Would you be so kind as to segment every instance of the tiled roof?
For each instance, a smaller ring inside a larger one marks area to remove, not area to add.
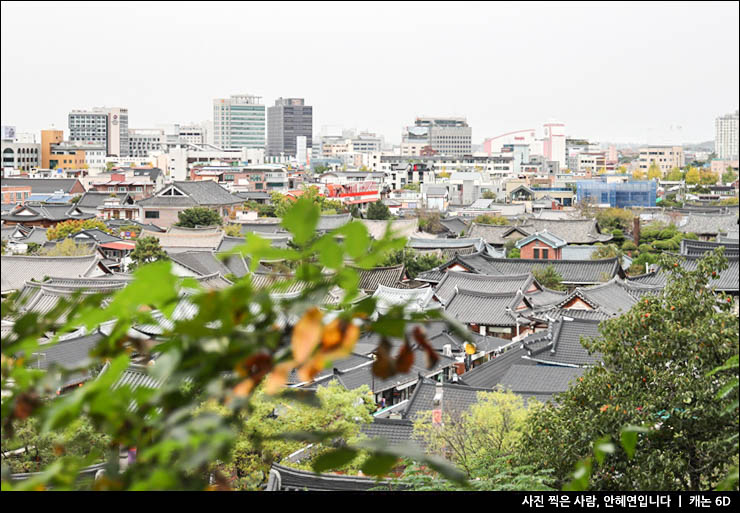
[[[516,240],[527,236],[534,231],[532,227],[527,225],[514,226],[512,225],[490,225],[473,223],[468,234],[471,237],[482,237],[487,243],[497,245],[504,245],[510,240]]]
[[[346,214],[322,215],[319,220],[316,230],[319,231],[330,231],[340,227],[346,224],[352,220],[352,215],[348,213]]]
[[[641,298],[646,295],[659,295],[662,290],[662,286],[641,285],[615,277],[608,282],[590,287],[577,288],[555,305],[562,308],[575,297],[579,297],[594,308],[610,315],[618,315],[626,312]]]
[[[508,389],[519,395],[532,396],[545,396],[565,392],[571,383],[584,372],[584,368],[550,366],[546,365],[513,365],[501,379],[499,385],[503,388]]]
[[[515,247],[520,248],[529,243],[535,240],[538,240],[555,249],[563,247],[566,245],[566,241],[556,235],[545,230],[541,232],[536,232],[516,242]]]
[[[521,293],[492,293],[480,292],[458,289],[446,305],[446,313],[461,322],[467,324],[475,324],[495,326],[516,326],[516,307],[521,303],[526,300]]]
[[[68,179],[60,178],[45,178],[41,179],[21,178],[14,178],[3,178],[1,182],[3,186],[31,186],[33,194],[51,194],[62,189],[65,193],[69,193],[80,180],[73,178]]]
[[[558,220],[531,218],[527,220],[527,225],[532,225],[532,230],[538,232],[547,231],[558,236],[569,244],[592,244],[596,242],[606,242],[612,239],[612,234],[601,234],[595,219],[578,219]]]
[[[225,235],[217,249],[217,253],[222,253],[227,252],[238,246],[242,245],[246,242],[246,237],[233,237]],[[276,235],[265,233],[259,233],[258,235],[263,238],[270,241],[272,247],[286,249],[291,238],[289,234]]]
[[[388,446],[394,446],[416,442],[418,446],[420,444],[413,435],[413,421],[406,419],[380,418],[376,417],[371,423],[361,425],[361,432],[370,439],[382,439],[388,442]]]
[[[104,335],[99,330],[90,334],[64,340],[60,341],[55,344],[41,344],[30,359],[29,367],[47,370],[53,365],[57,365],[65,369],[69,369],[74,368],[80,365],[88,358],[90,350],[97,345],[99,341],[103,339]]]
[[[134,390],[141,387],[153,389],[161,388],[163,380],[158,380],[151,376],[148,371],[149,367],[147,366],[137,365],[131,364],[122,374],[117,381],[113,384],[112,389],[117,389],[123,386],[129,386]]]
[[[718,277],[709,281],[709,287],[715,287],[717,291],[731,292],[737,292],[739,289],[739,281],[738,274],[740,270],[738,263],[738,257],[731,257],[727,259],[728,261],[728,268],[720,272]],[[663,271],[662,270],[628,278],[628,282],[645,285],[666,286],[667,278]],[[691,271],[695,270],[700,259],[697,257],[679,257],[678,260],[680,265],[685,269]]]
[[[84,209],[84,208],[96,210],[98,206],[101,206],[114,194],[117,199],[122,203],[130,196],[129,193],[117,193],[94,191],[91,190],[84,193],[80,199],[76,204],[78,208]]]
[[[129,280],[88,279],[67,280],[56,278],[52,278],[45,282],[26,282],[19,295],[18,300],[21,312],[34,312],[40,315],[44,315],[54,309],[61,300],[71,300],[75,293],[80,292],[84,295],[112,292],[124,288]],[[59,318],[58,322],[64,322],[66,318]]]
[[[532,286],[534,279],[531,273],[516,275],[501,275],[495,276],[448,270],[435,289],[435,295],[443,304],[447,304],[455,293],[455,289],[461,289],[477,292],[512,293],[519,291],[525,292]]]
[[[412,237],[418,230],[418,217],[413,219],[383,220],[373,220],[359,219],[358,221],[365,225],[371,237],[377,240],[382,239],[388,227],[393,232],[396,237]]]
[[[98,243],[105,243],[118,241],[122,240],[121,238],[107,233],[99,229],[90,229],[82,230],[73,234],[69,234],[69,238],[74,238],[76,242],[80,242],[86,239],[91,239]]]
[[[602,358],[598,355],[590,355],[581,343],[581,338],[597,338],[601,336],[598,329],[599,321],[576,319],[569,321],[561,319],[550,323],[546,331],[534,333],[521,341],[529,358],[543,363],[572,366],[584,366],[597,364]]]
[[[559,302],[569,294],[564,291],[556,291],[543,287],[540,291],[529,293],[525,293],[525,295],[534,308],[540,308],[546,305],[550,305]]]
[[[46,205],[27,204],[17,206],[14,210],[2,216],[3,220],[19,222],[29,222],[42,220],[53,221],[62,221],[72,219],[89,219],[97,217],[93,214],[80,213],[75,205]],[[18,215],[17,213],[24,210],[32,213],[32,215]]]
[[[241,255],[232,255],[225,261],[223,261],[210,251],[186,251],[169,255],[173,261],[202,276],[219,273],[223,276],[230,274],[234,274],[238,277],[244,276],[248,271],[245,263]]]
[[[284,231],[281,225],[281,220],[276,218],[274,221],[270,218],[270,222],[253,222],[239,223],[241,229],[241,233],[245,235],[248,233],[278,233]]]
[[[528,317],[545,320],[549,319],[558,320],[565,317],[568,318],[599,321],[607,320],[614,316],[601,310],[569,309],[565,309],[554,307],[551,308],[541,309],[534,312]]]
[[[331,367],[320,371],[314,378],[314,381],[322,379],[333,374],[333,369],[337,369],[341,371],[346,371],[352,368],[370,363],[374,360],[370,357],[359,354],[353,353],[349,356],[332,362]],[[298,379],[297,372],[294,368],[289,375],[287,381],[288,384],[296,384],[302,382]]]
[[[461,376],[461,380],[468,386],[489,389],[493,389],[513,365],[534,365],[537,363],[530,360],[521,358],[528,353],[518,345],[507,350],[488,361],[468,371]]]
[[[395,287],[402,277],[404,272],[404,264],[386,267],[378,267],[370,269],[355,269],[359,272],[360,278],[359,288],[369,293],[373,292],[381,285],[388,287]]]
[[[454,233],[457,235],[468,229],[468,223],[463,219],[459,217],[455,217],[447,219],[441,219],[440,223],[452,233]]]
[[[426,238],[412,237],[408,239],[407,246],[414,249],[462,249],[472,247],[477,251],[484,249],[486,243],[480,238],[458,238],[454,239],[442,238]]]
[[[599,283],[612,278],[617,275],[623,275],[617,258],[594,260],[548,260],[526,259],[494,259],[479,255],[459,256],[458,260],[464,265],[482,274],[491,274],[508,275],[530,273],[536,266],[543,267],[552,265],[561,276],[564,284],[579,285],[587,285]]]
[[[157,232],[146,230],[142,230],[138,238],[149,237],[153,237],[159,240],[160,245],[168,252],[183,251],[190,249],[215,250],[218,248],[224,235],[222,231],[208,231],[187,233],[181,232]]]
[[[62,257],[50,257],[15,255],[4,255],[2,259],[1,272],[2,294],[15,290],[21,289],[27,281],[35,280],[40,281],[46,276],[52,276],[74,278],[90,276],[96,269],[100,258],[95,254],[86,256]]]
[[[199,205],[202,206],[222,206],[243,203],[243,199],[231,194],[224,188],[217,183],[209,180],[201,181],[175,181],[172,185],[186,196],[181,196],[159,195],[163,192],[169,190],[171,186],[167,186],[153,196],[138,201],[137,204],[148,207],[165,206],[178,206],[187,207]]]
[[[308,388],[313,389],[319,386],[328,385],[331,381],[336,380],[348,390],[353,390],[365,385],[374,393],[378,393],[398,387],[410,386],[417,381],[420,373],[424,376],[429,376],[437,373],[438,370],[428,371],[414,365],[408,373],[396,374],[387,378],[382,378],[374,375],[372,371],[372,363],[370,363],[345,371],[339,371],[315,381],[312,384],[304,385],[300,388]],[[453,365],[450,361],[448,365]]]
[[[738,257],[739,251],[739,246],[737,242],[711,242],[698,240],[684,239],[681,241],[680,254],[684,256],[695,257],[702,257],[706,252],[710,252],[719,247],[724,247],[724,257]]]
[[[481,388],[476,388],[460,384],[448,383],[443,383],[442,408],[444,414],[448,414],[453,417],[465,412],[474,404],[478,403],[478,392],[489,392],[492,390]],[[437,387],[437,382],[429,379],[422,379],[417,384],[404,414],[404,418],[412,421],[416,420],[421,412],[430,411],[434,408],[433,401]]]
[[[738,216],[734,214],[718,215],[720,214],[692,214],[685,217],[677,226],[678,230],[684,233],[690,233],[711,235],[715,235],[738,229]]]
[[[319,474],[302,470],[298,470],[273,463],[270,470],[266,491],[368,491],[378,488],[398,490],[403,488],[388,481],[382,481],[366,477],[332,474]]]

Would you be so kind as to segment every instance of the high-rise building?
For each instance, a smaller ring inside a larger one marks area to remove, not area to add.
[[[134,157],[148,157],[152,152],[161,151],[166,147],[166,140],[164,130],[158,129],[129,129],[129,156]]]
[[[246,94],[244,95],[233,95],[227,99],[222,98],[213,100],[214,114],[213,122],[214,140],[214,145],[226,149],[257,148],[265,148],[265,107],[262,103],[261,97]]]
[[[297,157],[297,137],[306,137],[306,147],[312,147],[312,106],[307,106],[302,98],[281,98],[276,99],[274,106],[267,108],[267,156],[278,156],[283,155]]]
[[[638,162],[639,168],[646,173],[654,162],[659,167],[663,176],[674,168],[682,168],[685,164],[685,160],[682,146],[648,146],[639,149],[639,160]]]
[[[740,135],[738,121],[740,112],[736,110],[735,113],[728,114],[724,116],[717,117],[715,123],[715,151],[717,159],[738,159],[739,152],[738,147]]]
[[[466,119],[462,117],[418,117],[415,121],[415,127],[426,127],[428,130],[428,140],[432,150],[441,155],[454,155],[459,156],[472,154],[472,129],[467,123]],[[411,133],[408,129],[406,133]]]
[[[566,147],[565,124],[556,122],[548,122],[543,125],[544,134],[543,147],[544,157],[549,161],[557,161],[562,169],[567,168],[566,151]]]
[[[70,133],[69,142],[76,142],[93,143],[99,145],[105,145],[107,155],[112,156],[125,157],[129,155],[128,111],[124,108],[108,108],[102,107],[89,110],[73,110],[68,117],[68,125]]]

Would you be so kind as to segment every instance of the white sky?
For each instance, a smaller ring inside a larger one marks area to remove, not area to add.
[[[69,110],[99,106],[128,107],[130,128],[148,128],[164,123],[200,122],[212,118],[212,99],[238,93],[258,94],[271,106],[277,97],[304,97],[314,108],[314,134],[324,125],[366,128],[398,143],[402,126],[413,124],[415,115],[465,115],[473,128],[473,143],[513,129],[538,128],[551,117],[567,123],[567,134],[597,141],[661,143],[699,142],[714,139],[714,117],[738,109],[739,77],[738,2],[577,3],[454,3],[450,2],[388,3],[210,3],[2,2],[1,124],[15,125],[19,132],[36,132],[47,127],[66,128]]]

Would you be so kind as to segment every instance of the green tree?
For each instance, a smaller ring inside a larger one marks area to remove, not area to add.
[[[703,185],[712,185],[716,184],[719,178],[718,175],[710,170],[701,170],[700,173],[700,183]]]
[[[404,248],[390,253],[381,264],[383,266],[393,266],[403,264],[409,277],[413,279],[420,273],[438,267],[444,263],[438,256],[432,253],[423,254],[419,254],[408,248]]]
[[[648,180],[654,180],[662,178],[662,172],[660,168],[654,160],[648,168],[647,176]]]
[[[643,170],[638,168],[632,171],[632,178],[635,180],[645,180],[646,178],[646,172]]]
[[[737,180],[738,176],[738,174],[734,171],[732,167],[728,166],[726,170],[722,175],[722,183],[727,184],[732,183]]]
[[[26,254],[29,255],[34,255],[38,254],[41,250],[42,246],[40,244],[33,242],[29,242],[27,245]]]
[[[617,257],[621,260],[623,255],[623,251],[615,244],[610,244],[599,246],[591,255],[591,259],[594,260],[605,259]]]
[[[190,228],[212,226],[221,226],[223,221],[219,213],[215,210],[205,207],[192,207],[179,212],[178,213],[178,221],[175,226]]]
[[[477,216],[473,221],[478,224],[497,225],[506,225],[510,224],[507,218],[500,216],[490,215],[486,214],[482,214]]]
[[[560,275],[552,264],[545,266],[537,265],[532,268],[533,275],[542,286],[555,290],[565,290],[565,286],[562,283],[562,275]]]
[[[600,326],[601,338],[582,341],[588,352],[602,354],[603,364],[591,368],[564,393],[557,397],[557,406],[548,405],[530,417],[523,440],[522,463],[533,463],[554,469],[555,485],[560,486],[568,480],[576,462],[588,457],[596,440],[619,435],[624,426],[642,426],[646,432],[628,431],[626,435],[634,454],[616,447],[592,473],[592,490],[706,490],[714,488],[739,459],[734,444],[738,429],[737,403],[728,408],[714,397],[738,379],[737,371],[710,375],[711,371],[738,354],[738,326],[733,297],[713,291],[710,281],[728,266],[720,249],[700,260],[695,271],[684,270],[670,255],[661,257],[661,267],[670,276],[662,296],[645,296],[623,316],[603,322]]]
[[[496,199],[496,195],[494,191],[486,190],[488,191],[484,191],[482,196],[484,200],[485,199],[489,199],[494,200]]]
[[[367,209],[366,218],[370,220],[387,220],[393,218],[389,209],[383,202],[379,200],[374,203],[370,204]]]
[[[224,232],[227,236],[236,237],[240,237],[241,235],[241,226],[238,224],[228,224],[228,225],[224,227]]]
[[[626,174],[627,172],[627,167],[623,165],[620,165],[618,168],[618,173],[621,174]]]
[[[435,210],[428,211],[418,210],[416,212],[420,230],[427,233],[438,234],[447,232],[447,228],[441,223],[442,218],[440,212]]]
[[[167,254],[162,248],[157,237],[143,237],[137,239],[135,247],[130,256],[132,262],[129,268],[131,270],[135,269],[140,266],[145,264],[162,260],[168,260],[169,256]]]
[[[101,219],[93,218],[95,219],[77,220],[72,220],[64,221],[48,228],[46,232],[47,239],[51,241],[65,238],[82,230],[98,229],[106,233],[111,233],[111,231]]]
[[[616,229],[618,229],[624,232],[632,230],[632,224],[634,215],[630,210],[612,207],[600,211],[596,213],[596,219],[599,226],[602,231],[610,231]]]
[[[402,188],[403,190],[416,191],[416,192],[420,191],[420,184],[418,183],[407,183],[409,184],[405,184]]]
[[[504,247],[506,258],[520,258],[520,248],[515,247],[517,242],[521,238],[513,240],[509,240],[505,243]]]
[[[41,248],[38,254],[45,256],[84,256],[93,254],[95,250],[93,246],[86,244],[77,243],[73,238],[67,238],[58,242],[53,246],[49,248]]]
[[[685,176],[685,180],[687,184],[691,185],[695,185],[699,184],[700,180],[700,174],[698,169],[694,167],[690,167]]]
[[[683,180],[684,176],[684,174],[679,167],[675,167],[665,176],[666,180],[673,181],[679,181]]]

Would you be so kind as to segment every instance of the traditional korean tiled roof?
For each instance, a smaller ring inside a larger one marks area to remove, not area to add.
[[[592,244],[598,242],[606,242],[612,239],[612,234],[602,234],[595,219],[576,219],[558,220],[531,218],[527,220],[527,225],[532,225],[532,230],[538,232],[547,231],[558,236],[569,244]]]
[[[468,233],[469,237],[482,237],[487,243],[500,246],[505,244],[510,240],[516,240],[530,235],[534,230],[532,226],[526,225],[512,226],[514,225],[489,225],[476,223],[472,223],[470,230]]]
[[[63,300],[70,301],[75,293],[79,292],[83,295],[102,293],[109,293],[124,288],[128,282],[127,280],[87,279],[68,280],[56,278],[52,278],[45,282],[26,282],[21,291],[18,298],[20,312],[32,312],[43,315],[51,311]],[[64,322],[67,318],[61,318],[58,322]]]
[[[556,235],[545,230],[541,232],[536,232],[516,242],[515,247],[520,248],[529,243],[535,240],[538,240],[555,249],[563,247],[566,245],[566,241]]]
[[[446,219],[441,219],[440,222],[450,232],[455,234],[459,236],[463,232],[467,230],[469,225],[463,218],[459,217],[453,217]]]
[[[534,276],[530,273],[515,275],[499,275],[495,276],[462,272],[448,270],[435,289],[435,295],[443,304],[447,304],[455,293],[455,288],[478,292],[507,293],[514,293],[518,291],[526,292],[533,286]]]
[[[443,383],[442,388],[443,392],[442,407],[443,414],[448,414],[454,417],[466,412],[472,405],[478,403],[478,393],[483,392],[491,392],[490,389],[472,387],[460,384],[448,383]],[[421,379],[417,384],[402,418],[413,421],[417,419],[420,413],[426,411],[430,411],[434,409],[433,400],[436,393],[437,386],[437,382],[429,379]]]
[[[551,264],[561,276],[563,284],[570,285],[587,285],[599,283],[612,278],[617,275],[623,276],[624,274],[616,257],[607,259],[595,260],[548,260],[526,259],[492,259],[479,254],[471,256],[459,256],[458,260],[465,266],[481,274],[497,274],[501,275],[522,274],[530,272],[536,267],[545,267]]]
[[[266,491],[367,491],[377,489],[400,490],[404,488],[389,481],[382,481],[366,477],[332,474],[319,474],[302,470],[298,470],[273,463],[270,470]]]
[[[186,251],[178,253],[173,253],[170,257],[173,261],[201,276],[209,275],[218,273],[224,276],[231,274],[241,277],[248,273],[247,266],[240,254],[232,255],[223,260],[210,251]]]
[[[91,190],[84,193],[76,204],[80,209],[90,209],[91,212],[95,212],[99,206],[104,205],[105,201],[111,198],[111,194],[115,196],[123,205],[127,199],[131,197],[129,193],[125,192],[121,193],[104,192]]]
[[[94,254],[89,256],[57,257],[51,257],[16,255],[6,255],[2,256],[1,284],[2,294],[21,289],[26,282],[33,280],[39,281],[48,276],[75,278],[91,276],[96,271],[100,258]]]
[[[463,383],[472,387],[488,389],[493,389],[496,385],[500,383],[501,379],[513,365],[536,365],[534,361],[523,359],[527,352],[517,344],[516,346],[509,349],[465,373],[460,377]]]
[[[358,221],[365,225],[371,237],[377,240],[382,239],[387,229],[390,229],[396,237],[411,237],[418,232],[418,217],[411,219],[402,219],[383,221],[385,220],[373,220],[359,219]]]
[[[646,295],[660,295],[664,287],[636,284],[616,277],[605,283],[589,287],[577,288],[566,298],[557,303],[555,306],[562,307],[574,297],[578,296],[601,311],[611,315],[619,315],[626,312],[639,300]]]
[[[46,221],[57,222],[74,219],[90,219],[96,217],[94,214],[81,213],[75,205],[44,205],[28,203],[24,205],[19,205],[9,213],[1,215],[3,220],[24,223],[22,222]],[[23,211],[27,211],[30,215],[19,215]]]
[[[513,365],[501,379],[499,383],[500,387],[511,391],[519,395],[527,397],[533,396],[539,399],[548,398],[555,394],[565,392],[574,381],[584,372],[584,368],[572,367],[562,367],[546,365]]]
[[[172,186],[167,186],[153,196],[137,201],[139,205],[150,207],[159,206],[222,206],[238,204],[244,202],[244,200],[232,194],[216,182],[208,180],[201,181],[174,181],[172,185],[186,196],[177,196],[159,195],[167,190]]]
[[[356,269],[360,276],[360,281],[359,288],[368,293],[372,293],[381,285],[388,287],[395,287],[402,278],[405,270],[403,263],[395,266],[382,267],[378,267],[370,269]]]
[[[341,371],[346,371],[353,368],[371,363],[373,360],[371,357],[355,353],[353,353],[349,356],[332,362],[331,367],[320,371],[314,378],[314,381],[322,379],[333,374],[333,369],[337,369]],[[287,380],[287,384],[296,384],[301,382],[297,374],[297,372],[294,368],[290,373]]]
[[[14,241],[25,244],[32,243],[43,244],[48,241],[46,233],[47,229],[42,227],[36,226],[26,227],[21,224],[16,224],[15,226],[2,227],[2,240]]]
[[[692,213],[685,217],[677,226],[678,230],[684,233],[691,233],[716,236],[718,234],[733,230],[737,231],[738,227],[738,218],[737,214],[727,214],[723,215],[715,214],[696,214]]]
[[[263,238],[270,241],[272,247],[286,249],[291,238],[290,234],[278,234],[280,235],[264,233],[259,233],[258,235]],[[230,251],[236,247],[245,244],[246,238],[242,237],[233,237],[225,235],[217,249],[217,253],[222,253]]]
[[[680,252],[681,255],[691,257],[702,257],[705,253],[710,252],[719,247],[724,247],[724,257],[738,257],[739,253],[739,244],[730,242],[711,242],[698,240],[684,239],[681,241]]]
[[[446,313],[461,322],[467,324],[475,324],[493,326],[516,326],[517,307],[523,303],[531,307],[524,295],[518,292],[512,293],[489,293],[458,289],[448,302],[445,309]]]
[[[727,292],[738,292],[739,288],[739,284],[738,273],[740,269],[738,265],[738,257],[727,258],[728,264],[728,268],[720,272],[718,277],[710,280],[708,285],[718,291]],[[667,280],[667,275],[661,270],[637,276],[629,277],[627,281],[633,283],[644,285],[651,285],[665,287]],[[696,270],[700,257],[690,257],[678,256],[678,261],[682,268],[691,271]]]
[[[157,232],[146,230],[142,230],[138,238],[149,237],[153,237],[157,239],[164,250],[170,253],[178,252],[196,249],[205,250],[216,250],[220,245],[224,235],[222,231],[203,231],[183,232],[179,231],[173,232]]]
[[[544,321],[551,320],[558,320],[562,318],[573,319],[581,319],[586,320],[601,321],[613,318],[612,314],[600,310],[570,309],[566,309],[555,307],[551,307],[551,308],[539,309],[531,313],[528,317]]]
[[[96,229],[90,229],[82,230],[73,234],[70,234],[68,238],[72,238],[81,243],[84,240],[92,240],[99,244],[123,240],[121,238],[107,233],[99,229],[95,228]]]
[[[164,382],[155,378],[148,373],[149,366],[131,364],[122,374],[117,381],[113,384],[112,389],[117,389],[123,386],[129,386],[134,390],[141,387],[153,389],[160,388]]]
[[[382,418],[377,417],[370,423],[361,425],[361,432],[370,439],[382,439],[386,441],[389,446],[396,446],[411,443],[421,447],[422,443],[415,438],[413,434],[413,421],[406,419]]]
[[[76,184],[79,184],[79,180],[75,178],[66,179],[64,178],[45,178],[41,179],[23,178],[3,178],[1,182],[3,186],[31,186],[33,194],[50,194],[60,190],[69,194]]]
[[[321,232],[324,231],[330,231],[340,227],[346,224],[352,220],[352,215],[348,213],[344,214],[324,215],[320,216],[319,221],[317,225],[316,230]]]
[[[65,369],[69,369],[74,368],[80,365],[88,358],[90,350],[96,346],[105,336],[101,331],[97,330],[89,334],[72,338],[61,340],[54,344],[41,344],[30,358],[29,367],[46,370],[55,365]]]
[[[276,218],[272,219],[268,222],[251,222],[239,223],[241,228],[241,232],[244,236],[248,233],[257,233],[261,234],[266,233],[279,233],[284,231],[281,225],[281,220]]]
[[[525,295],[534,308],[539,308],[559,302],[569,294],[564,291],[558,291],[542,287],[542,290],[536,291],[538,292],[525,293]]]
[[[600,355],[590,355],[581,342],[581,338],[597,338],[601,336],[598,329],[599,321],[576,319],[570,321],[562,319],[550,323],[546,331],[535,333],[523,339],[522,344],[528,357],[535,361],[551,365],[572,366],[585,366],[594,365],[601,361]]]
[[[442,238],[425,238],[413,237],[408,240],[407,245],[408,247],[421,250],[428,249],[460,249],[472,247],[476,248],[476,251],[482,251],[485,247],[485,243],[483,239],[479,238],[458,238],[454,239]]]
[[[373,295],[377,302],[377,311],[384,314],[394,306],[400,305],[404,305],[408,312],[420,312],[434,306],[430,304],[435,291],[430,287],[414,289],[404,289],[387,287],[379,283]]]

